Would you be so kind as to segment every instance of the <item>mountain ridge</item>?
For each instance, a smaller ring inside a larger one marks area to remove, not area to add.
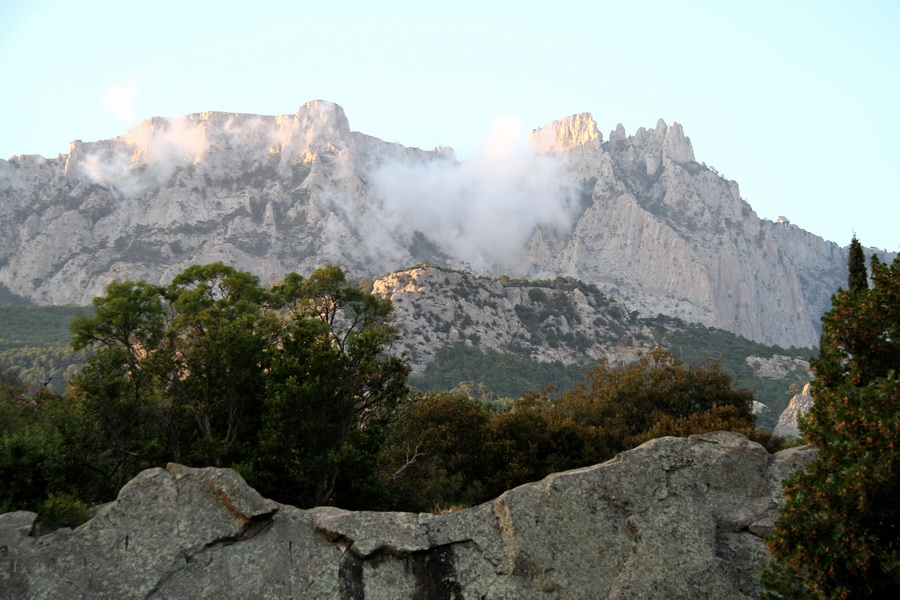
[[[846,275],[846,250],[792,225],[760,220],[739,194],[739,187],[695,161],[691,144],[678,123],[640,129],[630,137],[618,126],[605,141],[590,113],[581,113],[535,130],[532,139],[539,153],[490,155],[461,163],[447,147],[428,151],[388,142],[351,130],[343,108],[329,101],[312,101],[292,115],[267,116],[206,112],[174,119],[150,118],[120,137],[98,142],[73,142],[70,153],[53,159],[27,155],[0,162],[0,282],[7,297],[20,296],[39,304],[86,304],[112,280],[137,279],[163,283],[191,264],[222,260],[272,281],[291,271],[308,272],[327,263],[344,265],[354,277],[375,277],[425,261],[482,275],[537,278],[576,277],[646,316],[662,313],[724,329],[767,344],[811,346],[818,340],[818,319]]]

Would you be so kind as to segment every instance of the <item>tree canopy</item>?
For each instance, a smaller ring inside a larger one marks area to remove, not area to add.
[[[392,323],[392,303],[361,291],[338,266],[327,266],[306,277],[291,273],[279,284],[264,288],[255,276],[221,263],[190,266],[166,287],[131,281],[110,283],[104,295],[93,300],[93,313],[77,317],[71,324],[73,348],[88,352],[81,372],[73,378],[67,394],[36,403],[20,385],[3,385],[2,408],[17,426],[1,432],[0,467],[30,461],[30,471],[41,478],[27,495],[14,490],[1,499],[11,506],[36,508],[33,503],[50,493],[65,493],[89,502],[110,500],[124,483],[142,469],[172,461],[194,466],[229,466],[237,469],[264,495],[303,507],[356,498],[358,489],[377,478],[377,458],[385,442],[385,421],[406,394],[407,364],[405,358],[390,355],[390,345],[400,335]]]
[[[807,440],[818,447],[818,457],[784,484],[786,504],[767,543],[777,561],[764,571],[765,598],[829,599],[900,598],[900,461],[900,386],[897,369],[900,364],[900,257],[888,267],[873,255],[871,263],[872,287],[863,287],[852,263],[849,290],[840,289],[832,299],[832,309],[824,316],[820,356],[810,363],[816,377],[811,390],[815,403],[799,426]]]
[[[848,266],[848,288],[851,293],[855,293],[862,292],[868,289],[868,279],[865,261],[865,255],[861,244],[858,239],[854,236],[851,241],[849,249]]]
[[[586,375],[587,383],[559,395],[552,390],[524,393],[501,412],[460,392],[432,393],[416,403],[400,417],[392,448],[393,476],[403,488],[404,510],[423,510],[485,501],[512,487],[541,478],[553,472],[600,463],[655,436],[688,435],[721,429],[738,430],[772,447],[778,447],[769,434],[755,431],[751,411],[752,393],[734,387],[730,376],[716,362],[688,366],[666,349],[656,348],[641,355],[636,362],[621,365],[600,360]]]

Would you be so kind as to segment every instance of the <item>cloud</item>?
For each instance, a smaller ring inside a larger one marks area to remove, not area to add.
[[[89,145],[81,162],[81,171],[95,183],[106,185],[125,196],[133,196],[167,182],[177,168],[188,164],[199,163],[209,148],[209,143],[204,129],[201,125],[181,116],[173,119],[159,118],[146,120],[116,140]]]
[[[108,108],[112,110],[120,121],[132,123],[136,120],[136,115],[134,103],[138,92],[138,86],[135,84],[125,86],[111,85],[105,91],[101,103],[101,107]]]
[[[200,161],[210,146],[202,125],[183,117],[177,118],[158,118],[145,121],[125,134],[123,138],[133,149],[134,155],[133,162],[146,164],[160,171],[169,173],[176,167],[182,164]]]
[[[392,162],[374,171],[370,177],[376,210],[386,230],[396,223],[404,222],[413,230],[421,231],[449,255],[461,258],[477,269],[497,268],[516,269],[524,265],[524,248],[537,226],[542,225],[559,231],[571,229],[578,204],[578,186],[573,176],[567,172],[564,159],[536,154],[518,144],[520,120],[504,119],[495,123],[479,154],[463,162],[437,161],[415,165]]]

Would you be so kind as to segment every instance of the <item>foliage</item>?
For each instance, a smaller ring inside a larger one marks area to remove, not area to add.
[[[0,329],[3,333],[0,348],[5,349],[17,346],[57,346],[68,345],[71,336],[68,332],[67,325],[81,308],[72,306],[45,306],[41,307],[25,306],[8,306],[0,306]]]
[[[190,449],[187,461],[224,466],[227,462],[244,458],[248,444],[252,444],[253,433],[259,429],[259,416],[270,355],[276,344],[277,320],[271,310],[267,291],[261,288],[256,277],[220,263],[192,266],[176,277],[165,291],[165,297],[174,314],[168,331],[164,335],[167,346],[157,351],[156,356],[166,359],[166,395],[176,406],[192,415],[199,438]],[[157,336],[155,307],[151,307],[153,317],[147,330],[148,344],[155,347]]]
[[[591,363],[565,364],[558,362],[541,362],[531,358],[525,349],[512,347],[505,352],[458,343],[439,350],[435,361],[427,366],[424,374],[412,378],[411,383],[423,391],[435,392],[454,388],[462,382],[476,382],[485,386],[492,395],[515,397],[529,390],[539,390],[549,386],[565,391],[584,381],[584,373],[591,367]],[[760,344],[718,329],[688,323],[676,318],[660,316],[642,321],[653,331],[655,340],[691,365],[713,358],[720,361],[724,369],[770,409],[757,417],[757,427],[771,430],[791,397],[789,387],[804,378],[805,372],[774,380],[756,377],[744,359],[751,355],[767,357],[777,354],[807,359],[812,355],[810,349],[787,349]],[[50,388],[62,394],[66,381],[76,374],[81,362],[80,353],[73,354],[69,347],[68,324],[80,309],[73,307],[8,307],[0,307],[0,330],[5,338],[0,341],[0,364],[8,370],[15,370],[31,387],[38,387],[41,381],[51,377]],[[502,277],[498,280],[506,287],[532,287],[537,298],[542,291],[544,304],[557,292],[577,289],[593,298],[602,307],[612,303],[596,287],[572,278],[535,281]],[[360,286],[370,286],[364,291],[371,293],[371,283],[363,281]]]
[[[263,423],[260,433],[261,453],[256,465],[267,473],[268,487],[276,497],[304,505],[320,505],[330,500],[347,465],[370,465],[366,470],[357,471],[347,483],[357,487],[362,479],[376,477],[377,465],[373,455],[379,448],[370,442],[379,438],[386,419],[405,395],[408,369],[405,360],[382,353],[399,334],[390,323],[392,308],[389,301],[366,293],[346,283],[344,273],[336,266],[315,271],[307,281],[292,274],[275,292],[293,316],[292,322],[284,329],[270,365]],[[351,506],[353,494],[346,494],[344,506]]]
[[[27,387],[13,374],[0,371],[0,480],[3,484],[0,488],[0,513],[19,508],[35,510],[39,504],[41,492],[48,486],[43,468],[44,456],[43,431],[39,417],[39,406],[33,402]]]
[[[69,348],[70,333],[67,326],[81,308],[71,306],[0,306],[0,364],[8,372],[15,371],[31,389],[46,387],[58,393],[63,393],[67,380],[80,368],[81,358]]]
[[[630,366],[599,362],[584,375],[585,366],[535,362],[522,347],[505,354],[459,344],[444,349],[417,385],[432,392],[407,400],[407,361],[388,353],[397,336],[390,302],[369,294],[333,265],[304,277],[291,273],[279,284],[264,288],[253,275],[216,262],[189,268],[164,287],[141,282],[116,282],[71,322],[72,345],[88,356],[65,396],[33,391],[11,380],[0,397],[0,475],[11,484],[0,492],[0,507],[39,510],[50,494],[88,503],[112,499],[122,484],[142,469],[172,461],[194,466],[215,465],[235,467],[265,496],[304,507],[333,502],[348,508],[430,510],[479,502],[552,472],[601,462],[656,435],[684,435],[722,428],[754,433],[748,391],[732,389],[732,379],[722,365],[699,361],[690,366],[663,348],[650,351]],[[597,289],[567,278],[534,286],[531,299],[542,310],[564,312],[571,309],[560,290],[577,288],[607,303]],[[686,326],[682,340],[701,347],[710,339]],[[619,319],[635,318],[620,310]]]
[[[754,393],[755,399],[766,405],[768,410],[757,417],[757,427],[771,431],[776,424],[779,416],[787,406],[792,395],[789,390],[796,383],[809,380],[805,371],[788,374],[785,378],[771,379],[757,377],[745,359],[750,356],[769,358],[777,355],[810,360],[814,350],[807,348],[786,348],[759,343],[723,330],[694,323],[688,323],[678,318],[659,315],[644,321],[653,330],[655,339],[663,346],[679,356],[686,364],[698,364],[708,360],[716,360],[739,384]]]
[[[619,366],[601,360],[587,375],[587,382],[559,395],[548,391],[524,393],[506,411],[498,412],[464,394],[434,394],[418,400],[400,417],[389,453],[395,479],[402,485],[405,510],[420,510],[485,501],[516,485],[542,478],[550,473],[601,462],[648,439],[648,434],[692,434],[723,428],[753,432],[753,418],[750,412],[752,393],[732,388],[730,377],[715,364],[686,367],[678,358],[660,347],[642,355],[636,363]]]
[[[386,352],[397,336],[390,302],[363,292],[336,266],[316,270],[308,279],[290,273],[281,284],[266,288],[253,275],[219,263],[189,267],[164,288],[143,282],[113,282],[93,304],[91,313],[78,315],[71,323],[73,348],[87,352],[85,363],[64,397],[49,394],[39,397],[10,378],[0,390],[0,473],[10,484],[0,494],[0,508],[39,508],[49,494],[57,494],[57,502],[43,508],[56,510],[64,493],[79,503],[111,500],[123,484],[142,469],[172,461],[194,466],[230,466],[239,469],[260,492],[275,499],[304,506],[357,497],[373,504],[383,491],[377,459],[386,441],[386,430],[398,402],[406,395],[407,362]]]
[[[447,392],[422,396],[408,407],[398,422],[386,457],[392,466],[388,478],[403,491],[398,496],[403,500],[399,507],[408,510],[432,510],[455,505],[469,505],[485,500],[483,485],[486,465],[483,450],[491,413],[484,405],[461,393]]]
[[[638,443],[665,436],[687,437],[691,435],[714,431],[729,431],[740,433],[761,444],[771,453],[787,448],[784,438],[773,436],[771,432],[758,429],[745,418],[735,406],[731,405],[715,406],[707,412],[694,413],[685,417],[662,416],[647,432],[636,437],[634,441]]]
[[[851,241],[849,248],[848,269],[848,288],[851,293],[859,293],[868,290],[868,281],[864,251],[858,239],[854,236]]]
[[[756,427],[771,431],[792,396],[791,386],[806,379],[807,373],[803,371],[778,379],[758,378],[745,359],[750,355],[768,358],[776,354],[809,360],[812,350],[804,348],[789,349],[761,344],[721,330],[661,315],[644,321],[660,344],[679,357],[685,364],[696,365],[715,359],[722,369],[768,407],[767,411],[757,417]],[[440,349],[421,375],[411,376],[410,383],[420,390],[434,392],[456,388],[461,382],[473,382],[485,386],[489,393],[503,397],[515,397],[530,390],[539,390],[549,386],[565,392],[585,381],[585,372],[591,368],[591,363],[565,364],[559,361],[543,362],[531,358],[526,349],[513,347],[506,352],[459,343]],[[536,285],[524,280],[507,280],[504,285]],[[571,283],[563,280],[553,282],[556,286]],[[550,282],[536,282],[548,285],[534,289],[549,289]]]
[[[557,403],[564,409],[571,419],[583,424],[592,424],[603,435],[598,438],[598,448],[608,448],[606,454],[618,452],[636,445],[640,436],[652,428],[664,417],[679,418],[711,411],[714,407],[730,405],[736,409],[738,418],[752,426],[752,393],[742,389],[733,389],[730,376],[716,363],[706,363],[686,368],[683,362],[672,353],[662,348],[656,348],[640,356],[637,362],[624,366],[616,366],[602,360],[587,375],[587,383],[563,395]]]
[[[838,599],[899,597],[900,593],[900,508],[895,500],[900,494],[900,454],[896,445],[900,437],[900,385],[895,368],[900,364],[900,258],[889,267],[872,257],[872,289],[839,290],[832,300],[832,309],[824,316],[820,356],[811,363],[816,376],[812,391],[815,403],[800,426],[807,439],[818,447],[818,457],[785,483],[785,506],[767,543],[777,561],[764,570],[763,581],[767,598],[813,598]]]
[[[81,502],[76,492],[80,484],[92,478],[92,467],[79,462],[82,446],[68,444],[63,431],[69,427],[84,430],[83,424],[71,419],[72,413],[64,409],[70,404],[60,395],[44,390],[33,391],[5,373],[0,372],[0,482],[0,513],[12,510],[28,510],[40,513],[44,523],[51,523],[55,518],[44,518],[43,513],[54,505],[44,505],[49,496],[57,495]]]
[[[855,292],[838,291],[832,302],[832,309],[823,316],[823,331],[819,357],[811,364],[816,376],[814,391],[832,389],[847,383],[860,387],[878,379],[885,378],[900,365],[900,263],[896,258],[891,266],[881,263],[877,256],[873,256],[871,264],[873,288]]]
[[[559,389],[569,389],[583,380],[584,372],[590,366],[585,364],[566,365],[558,361],[548,363],[535,360],[522,351],[501,352],[488,348],[483,349],[460,343],[443,347],[436,353],[435,360],[427,365],[423,375],[411,377],[410,383],[422,391],[433,392],[454,388],[462,382],[476,382],[486,387],[489,392],[504,397],[515,397],[530,390],[552,386]]]
[[[75,527],[87,521],[89,516],[87,504],[71,494],[63,493],[53,493],[41,504],[39,524],[46,528]]]

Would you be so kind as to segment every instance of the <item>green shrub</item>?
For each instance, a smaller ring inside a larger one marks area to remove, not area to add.
[[[88,505],[70,493],[51,493],[47,499],[42,503],[37,521],[45,529],[55,529],[63,527],[76,527],[86,522],[89,518]]]

